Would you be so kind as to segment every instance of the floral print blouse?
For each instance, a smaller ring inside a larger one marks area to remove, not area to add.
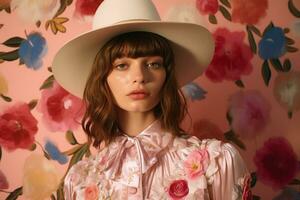
[[[130,137],[126,135],[120,136],[113,142],[95,155],[74,165],[70,170],[65,179],[65,183],[64,192],[66,200],[89,200],[128,199],[132,200],[137,199],[165,200],[170,199],[177,200],[181,199],[188,200],[227,200],[250,199],[251,193],[249,190],[249,174],[239,153],[231,144],[222,142],[214,139],[200,140],[194,136],[186,138],[177,137],[168,132],[163,131],[158,119],[135,137]]]

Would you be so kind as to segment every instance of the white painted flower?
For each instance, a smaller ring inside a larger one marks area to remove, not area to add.
[[[289,111],[292,111],[300,109],[300,72],[292,71],[291,72],[279,73],[275,80],[274,90],[274,94],[278,102]]]
[[[60,0],[12,0],[11,3],[11,9],[16,11],[19,14],[20,18],[27,22],[34,23],[38,21],[42,21],[50,19],[52,19],[60,7]]]
[[[163,20],[167,21],[184,22],[199,24],[205,26],[206,28],[208,24],[206,19],[201,15],[194,4],[190,4],[184,3],[186,4],[177,4],[173,6],[170,7],[165,16],[163,16]]]

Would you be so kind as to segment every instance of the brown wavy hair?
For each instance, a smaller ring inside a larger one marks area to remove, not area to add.
[[[136,58],[146,56],[162,56],[163,62],[166,72],[166,79],[162,89],[162,96],[160,102],[154,108],[155,117],[161,121],[163,129],[179,136],[184,134],[184,131],[180,128],[180,124],[187,112],[187,107],[185,98],[179,87],[175,76],[174,59],[174,55],[172,49],[168,40],[159,35],[148,32],[131,32],[116,36],[107,42],[99,51],[96,56],[89,76],[86,85],[84,92],[83,99],[86,105],[86,111],[82,121],[82,126],[88,137],[89,142],[93,142],[93,147],[99,147],[102,141],[108,144],[114,140],[120,133],[117,131],[118,127],[116,107],[113,102],[113,96],[107,82],[107,78],[112,70],[112,64],[116,58],[120,58],[126,56],[132,58]]]

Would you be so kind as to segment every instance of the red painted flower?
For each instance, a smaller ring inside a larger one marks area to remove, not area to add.
[[[243,187],[242,200],[252,200],[253,198],[251,190],[251,177],[250,175],[245,177]]]
[[[227,29],[223,28],[218,28],[213,34],[215,41],[216,45],[215,49],[215,53],[212,61],[205,73],[208,78],[213,81],[218,82],[224,80],[230,80],[235,81],[241,79],[241,75],[249,75],[253,69],[251,62],[250,62],[253,56],[253,54],[250,49],[250,47],[244,43],[245,32],[231,32]]]
[[[214,15],[218,10],[219,5],[217,0],[196,0],[196,6],[200,13],[205,14],[210,14]]]
[[[78,17],[89,16],[93,16],[95,13],[100,4],[104,1],[102,0],[77,0],[75,6],[75,15],[80,16]]]
[[[170,184],[168,192],[170,197],[174,200],[179,200],[186,196],[189,192],[188,184],[186,180],[175,180]]]
[[[266,16],[266,11],[268,7],[268,0],[233,0],[231,1],[232,9],[232,21],[234,22],[238,22],[244,24],[257,24],[259,20],[265,16]]]
[[[258,150],[254,158],[254,162],[257,168],[257,175],[259,180],[265,184],[270,186],[274,189],[280,189],[289,183],[294,179],[299,168],[296,154],[295,154],[291,145],[285,138],[281,137],[273,137],[266,141],[263,147]]]
[[[69,93],[65,90],[55,81],[52,88],[44,89],[42,92],[42,96],[39,103],[39,109],[43,114],[43,120],[48,128],[52,131],[62,131],[73,130],[77,128],[80,124],[80,120],[84,112],[84,107],[82,101],[77,97]]]
[[[193,125],[193,130],[192,134],[200,139],[204,139],[213,138],[217,139],[222,140],[224,139],[224,135],[223,133],[217,125],[207,119],[202,119],[198,121],[196,121]]]
[[[9,108],[0,115],[0,145],[9,150],[14,150],[18,148],[28,149],[34,142],[34,136],[38,130],[37,123],[38,123],[34,116],[31,113],[28,105],[24,103],[19,103]]]

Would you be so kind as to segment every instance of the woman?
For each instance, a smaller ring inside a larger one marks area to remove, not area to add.
[[[106,0],[99,6],[94,19],[94,30],[76,38],[64,46],[56,56],[53,65],[53,72],[59,83],[73,94],[83,96],[87,109],[82,124],[90,142],[99,150],[97,154],[74,165],[70,170],[65,179],[65,199],[72,199],[223,199],[242,199],[247,192],[249,181],[249,175],[239,154],[232,145],[216,140],[200,140],[195,137],[191,137],[180,128],[180,124],[186,113],[186,104],[183,96],[179,88],[199,75],[210,62],[213,52],[213,44],[211,36],[207,30],[198,25],[182,23],[161,22],[153,5],[150,0],[130,0],[126,1]]]

